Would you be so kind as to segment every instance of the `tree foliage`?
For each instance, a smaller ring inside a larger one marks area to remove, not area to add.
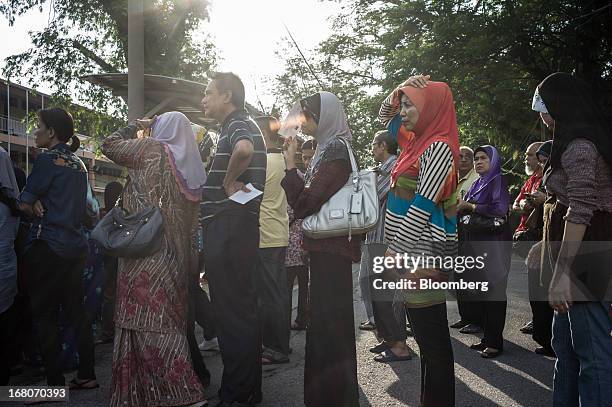
[[[126,105],[108,91],[80,80],[81,76],[94,73],[125,72],[127,68],[128,27],[127,0],[13,0],[0,2],[0,11],[12,24],[17,17],[36,7],[42,12],[48,6],[51,12],[47,26],[31,33],[33,47],[25,52],[7,58],[3,74],[9,78],[25,78],[30,86],[35,86],[43,82],[50,84],[56,91],[59,99],[71,97],[98,112],[112,112],[122,118],[126,118]],[[210,68],[215,65],[217,58],[215,49],[209,38],[201,34],[201,22],[208,18],[209,1],[205,0],[145,0],[145,73],[171,76],[192,80],[202,80]]]
[[[378,105],[384,96],[409,76],[419,73],[431,74],[433,80],[447,81],[453,90],[457,111],[461,142],[472,146],[488,143],[498,146],[505,158],[513,160],[505,166],[506,170],[519,166],[522,161],[522,153],[528,143],[546,137],[537,116],[530,108],[533,91],[536,85],[549,74],[559,70],[573,73],[591,81],[608,103],[612,80],[612,3],[608,0],[535,1],[531,0],[425,0],[401,1],[345,0],[343,13],[334,20],[333,35],[320,44],[313,62],[326,84],[344,89],[348,86],[352,93],[344,98],[351,120],[351,126],[358,139],[369,138],[378,124],[374,124]],[[280,80],[286,89],[293,82],[295,90],[305,88],[302,77],[310,75],[293,59],[287,62],[287,70]]]

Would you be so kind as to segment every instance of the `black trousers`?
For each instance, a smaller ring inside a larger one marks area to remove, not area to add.
[[[197,276],[196,278],[189,286],[190,305],[191,305],[194,312],[195,321],[202,327],[205,341],[215,338],[217,335],[214,314],[208,295],[200,286]]]
[[[501,350],[503,350],[503,331],[505,326],[507,303],[507,301],[485,301],[481,303],[485,314],[484,324],[483,328],[484,334],[482,341],[485,346]]]
[[[254,277],[256,272],[259,246],[259,233],[258,216],[249,212],[245,209],[217,215],[205,224],[203,231],[205,269],[207,273],[219,344],[224,367],[219,397],[225,402],[259,402],[262,398],[261,388],[262,380],[261,355],[262,351],[261,335],[257,309],[257,300]]]
[[[39,325],[39,335],[38,340],[45,368],[48,386],[65,386],[65,380],[61,370],[60,357],[61,348],[58,316],[60,305],[75,331],[77,349],[79,356],[79,364],[77,378],[82,379],[95,379],[94,364],[94,350],[92,326],[92,319],[85,311],[83,301],[83,270],[86,262],[85,258],[66,259],[60,257],[50,249],[46,242],[38,239],[30,248],[25,255],[28,268],[28,284],[33,318]]]
[[[506,297],[507,277],[493,285],[489,284],[489,291],[483,295],[483,301],[474,303],[483,309],[484,317],[484,322],[483,326],[484,334],[482,341],[484,345],[503,351],[503,332],[505,325],[507,305]]]
[[[406,320],[407,316],[402,293],[397,293],[396,290],[383,290],[377,289],[372,285],[376,279],[380,279],[384,282],[391,282],[395,279],[390,272],[379,273],[370,273],[370,288],[373,314],[379,336],[386,341],[405,341],[407,337]],[[368,244],[363,246],[364,250],[367,250],[367,257],[369,262],[373,262],[374,257],[384,257],[387,247],[385,244]],[[370,270],[373,270],[373,264],[369,264]]]
[[[404,341],[407,339],[406,318],[406,311],[404,305],[401,301],[394,302],[390,301],[372,301],[373,311],[378,334],[384,341],[396,342],[397,341]]]
[[[286,267],[289,305],[289,319],[291,319],[292,307],[292,295],[295,278],[297,277],[298,283],[298,300],[297,313],[295,321],[296,324],[304,327],[308,325],[309,301],[309,267],[304,265],[305,266],[290,266]]]
[[[480,297],[466,290],[457,290],[456,293],[458,310],[460,315],[461,320],[469,324],[474,324],[482,327],[484,324],[484,312],[480,302]]]
[[[549,278],[542,276],[542,282],[540,282],[541,277],[539,268],[534,268],[528,267],[529,294],[532,313],[533,331],[532,337],[535,342],[546,349],[552,350],[552,325],[554,313],[547,300],[548,296],[548,288],[550,284]]]
[[[530,301],[533,317],[533,332],[532,337],[535,342],[546,349],[552,350],[552,325],[554,314],[554,312],[549,303],[544,301]]]
[[[359,405],[357,374],[355,332],[353,308],[353,293],[351,259],[327,253],[311,252],[310,277],[310,292],[311,296],[310,321],[307,329],[304,382],[305,404],[310,407],[355,407]]]
[[[189,296],[189,301],[186,327],[187,329],[186,335],[193,367],[195,372],[203,386],[206,387],[210,384],[210,373],[206,367],[202,356],[200,352],[195,334],[195,325],[197,309],[196,304],[197,292],[196,290],[203,292],[199,285],[198,276],[194,275],[190,280],[188,284]]]
[[[256,274],[256,281],[259,317],[262,325],[262,338],[264,348],[287,356],[289,352],[290,329],[289,325],[290,317],[287,311],[289,302],[287,288],[287,277],[284,264],[286,253],[286,247],[277,247],[273,248],[259,248],[259,261]]]
[[[104,256],[104,266],[106,274],[106,278],[103,290],[103,301],[101,317],[102,337],[105,338],[112,338],[114,335],[114,317],[116,297],[117,274],[118,266],[118,258],[110,256]]]
[[[11,353],[13,349],[13,336],[15,333],[17,322],[16,307],[14,303],[6,310],[0,314],[0,386],[4,386],[8,385],[10,374],[11,361],[12,357]]]
[[[446,304],[440,304],[421,308],[407,308],[408,313],[413,333],[421,354],[421,407],[451,407],[455,405],[454,357],[450,337],[446,309]]]

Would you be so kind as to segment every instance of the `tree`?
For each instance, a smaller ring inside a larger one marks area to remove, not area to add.
[[[110,112],[122,118],[126,118],[126,105],[108,91],[78,79],[83,75],[107,72],[124,72],[127,67],[127,0],[52,0],[49,5],[51,9],[51,22],[41,31],[33,32],[31,36],[34,46],[25,52],[7,58],[3,74],[8,77],[26,78],[29,85],[35,86],[41,81],[49,83],[56,89],[58,98],[73,96],[75,100],[99,112]],[[215,48],[206,36],[198,36],[202,21],[208,18],[209,1],[205,0],[145,0],[145,73],[173,76],[191,80],[203,80],[208,70],[215,65],[217,58]],[[18,16],[36,7],[42,12],[47,0],[12,0],[0,2],[0,11],[12,24]]]
[[[528,143],[542,138],[542,130],[537,115],[529,109],[533,91],[539,82],[552,72],[559,71],[571,72],[590,81],[610,103],[609,91],[612,87],[612,27],[609,23],[612,13],[612,3],[608,0],[565,0],[561,1],[507,0],[425,0],[403,1],[345,0],[345,13],[336,17],[332,36],[319,46],[316,58],[318,70],[325,78],[345,81],[359,87],[363,105],[379,102],[395,87],[412,74],[427,73],[435,80],[445,81],[451,86],[456,103],[461,142],[470,145],[493,144],[499,147],[504,156],[511,159],[504,168],[508,170],[520,166],[519,157]],[[375,103],[369,111],[371,121],[375,116]],[[295,73],[288,64],[287,74]]]
[[[373,163],[370,151],[370,145],[373,136],[376,131],[383,129],[382,125],[375,119],[377,115],[380,102],[376,96],[369,95],[360,78],[356,76],[336,75],[328,74],[335,71],[325,59],[324,53],[319,50],[309,62],[316,74],[311,74],[310,69],[294,47],[292,43],[287,42],[282,49],[277,52],[278,58],[285,58],[285,71],[276,78],[277,85],[273,88],[277,99],[276,105],[288,110],[294,103],[303,98],[322,90],[329,91],[337,95],[343,104],[353,136],[352,144],[361,166],[371,165]]]

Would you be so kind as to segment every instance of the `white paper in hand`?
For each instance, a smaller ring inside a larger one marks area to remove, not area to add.
[[[250,192],[244,192],[243,190],[239,190],[229,197],[229,199],[236,202],[241,204],[245,204],[255,198],[261,195],[263,192],[255,188],[251,182],[244,186],[250,190]]]

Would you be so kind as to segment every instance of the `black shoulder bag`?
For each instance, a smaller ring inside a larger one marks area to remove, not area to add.
[[[164,225],[161,210],[162,200],[160,195],[158,206],[148,205],[142,210],[130,215],[122,206],[123,197],[121,196],[113,207],[96,226],[92,233],[92,237],[106,252],[109,256],[129,258],[142,258],[150,256],[160,250],[163,238]],[[160,158],[160,175],[163,168],[164,156],[163,146]],[[128,179],[128,183],[133,181]]]
[[[476,213],[471,213],[459,217],[460,224],[464,231],[469,233],[486,234],[501,234],[504,230],[507,221],[506,217],[490,217]]]

